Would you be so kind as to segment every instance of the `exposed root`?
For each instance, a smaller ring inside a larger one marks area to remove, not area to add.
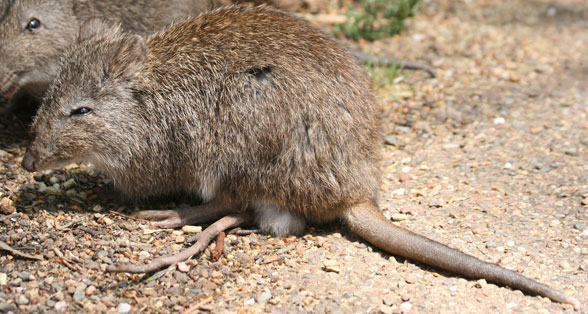
[[[162,268],[174,265],[204,251],[211,241],[220,233],[230,228],[233,228],[252,221],[252,214],[245,211],[244,213],[234,214],[226,216],[220,219],[201,232],[197,242],[186,250],[174,255],[161,257],[154,260],[149,264],[145,265],[139,265],[127,264],[118,266],[114,265],[107,266],[106,272],[148,273],[153,272]]]

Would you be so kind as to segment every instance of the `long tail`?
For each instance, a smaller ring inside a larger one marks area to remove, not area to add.
[[[369,202],[357,205],[349,209],[345,215],[346,222],[352,231],[361,237],[384,251],[442,269],[465,277],[477,279],[485,279],[494,283],[518,289],[527,294],[547,297],[554,301],[571,304],[576,311],[582,307],[577,299],[567,296],[561,292],[492,263],[488,263],[404,229],[397,226],[385,218],[374,203]]]

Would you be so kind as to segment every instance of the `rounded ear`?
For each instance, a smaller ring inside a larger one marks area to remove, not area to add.
[[[117,28],[118,25],[110,22],[104,18],[95,17],[86,20],[82,20],[81,23],[78,37],[78,41],[81,42],[89,39],[95,37],[104,35],[109,32],[112,27]]]
[[[113,76],[123,79],[129,79],[142,69],[147,53],[144,38],[137,34],[131,34],[127,33],[118,43],[119,45],[115,50],[111,63],[110,72]]]

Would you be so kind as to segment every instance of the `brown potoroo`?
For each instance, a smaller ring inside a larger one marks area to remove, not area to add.
[[[31,126],[35,136],[21,164],[29,171],[58,167],[75,161],[92,163],[107,176],[113,178],[117,188],[131,198],[180,193],[196,194],[204,199],[204,205],[167,211],[142,211],[137,216],[158,220],[157,226],[171,227],[220,219],[207,228],[194,246],[174,256],[155,259],[151,265],[110,266],[109,271],[148,272],[185,259],[203,250],[217,233],[252,218],[263,231],[280,236],[303,232],[307,221],[320,222],[341,218],[354,233],[385,251],[471,278],[480,278],[581,308],[577,300],[551,288],[494,264],[487,263],[396,226],[382,215],[375,200],[379,184],[380,136],[376,105],[370,83],[362,68],[346,50],[300,19],[267,7],[247,8],[235,6],[218,9],[171,26],[148,37],[127,33],[120,27],[97,22],[84,27],[73,47],[66,53],[62,69]]]
[[[56,77],[60,57],[77,36],[80,26],[93,17],[100,17],[120,22],[124,29],[140,33],[154,32],[175,21],[180,21],[191,15],[197,15],[201,12],[212,8],[212,0],[171,0],[166,1],[150,0],[107,0],[103,1],[75,0],[0,0],[0,97],[9,102],[19,90],[39,99],[44,95],[49,84]],[[9,103],[7,110],[15,104]]]

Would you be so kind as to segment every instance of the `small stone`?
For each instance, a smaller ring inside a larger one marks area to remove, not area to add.
[[[63,189],[68,190],[75,186],[76,184],[75,180],[73,178],[66,181],[62,184]]]
[[[55,304],[55,310],[59,311],[67,307],[67,305],[68,305],[66,301],[60,301]]]
[[[398,299],[394,296],[392,295],[388,295],[383,298],[383,303],[388,306],[391,306],[397,303],[398,303]]]
[[[562,223],[559,220],[555,219],[556,220],[552,220],[550,223],[550,226],[553,227],[560,225]]]
[[[117,307],[117,312],[122,314],[126,313],[129,313],[132,309],[131,305],[127,303],[120,303]]]
[[[489,249],[496,248],[496,244],[494,242],[490,241],[488,242],[487,242],[485,246]]]
[[[384,138],[385,143],[389,145],[396,146],[398,145],[398,141],[395,135],[389,135]]]
[[[588,197],[584,197],[586,198],[583,198],[581,202],[582,204],[583,205],[588,206]]]
[[[24,271],[19,273],[18,272],[18,277],[22,279],[24,281],[29,281],[31,277],[31,273],[29,272]]]
[[[88,286],[85,290],[85,295],[87,296],[91,296],[96,292],[97,288],[94,286]]]
[[[28,298],[27,299],[24,295],[20,295],[16,298],[15,302],[16,304],[21,305],[26,305],[30,302]]]
[[[0,214],[8,215],[16,212],[16,208],[13,205],[13,204],[12,200],[6,197],[5,197],[0,200]]]
[[[0,313],[17,312],[17,308],[14,304],[4,303],[0,303]]]
[[[411,310],[413,306],[412,305],[411,303],[407,302],[403,303],[400,307],[400,309],[402,309],[405,313]]]
[[[507,246],[512,247],[515,245],[515,242],[511,240],[512,241],[508,241],[507,244]]]
[[[146,259],[152,256],[151,255],[149,252],[148,252],[144,250],[139,253],[139,258],[142,259]]]
[[[404,302],[406,302],[410,300],[411,299],[410,295],[402,295],[401,300]]]
[[[185,233],[199,233],[202,231],[202,227],[200,226],[196,226],[186,225],[182,227],[182,231]]]
[[[58,184],[60,181],[57,177],[53,176],[49,179],[49,180],[51,184]]]
[[[409,216],[405,214],[393,214],[391,218],[392,218],[393,221],[404,221],[409,219]]]
[[[244,302],[244,306],[250,306],[254,304],[255,304],[255,300],[256,299],[252,298],[250,299],[249,299]]]
[[[78,302],[83,301],[81,300],[85,299],[86,295],[84,290],[79,290],[79,289],[75,291],[73,295],[74,300],[76,300]]]
[[[190,266],[184,262],[181,262],[177,264],[178,271],[185,273],[189,272],[190,270]]]
[[[176,235],[175,242],[175,243],[180,244],[184,243],[186,239],[185,238],[184,236],[178,235],[177,237]]]
[[[498,117],[494,119],[493,122],[496,125],[504,124],[506,121],[504,117]]]
[[[103,209],[104,208],[100,205],[96,205],[92,207],[92,211],[97,212],[97,213],[102,211]]]
[[[328,272],[332,272],[339,273],[340,271],[337,261],[333,260],[325,260],[323,263],[323,269]]]
[[[257,302],[260,303],[264,303],[271,299],[272,297],[272,296],[271,292],[267,291],[263,291],[257,298]]]
[[[113,220],[107,217],[104,217],[103,220],[106,225],[112,225],[114,223]]]
[[[218,278],[216,279],[221,278],[225,276],[220,272],[215,270],[215,271],[212,272],[211,275],[212,278]]]
[[[7,285],[8,281],[8,278],[6,273],[0,273],[0,286],[2,286]]]
[[[410,180],[410,176],[408,174],[404,173],[401,173],[399,177],[399,181],[403,183],[408,181]]]
[[[583,231],[585,227],[585,225],[583,221],[580,221],[574,224],[574,228],[580,231]]]
[[[392,314],[393,312],[393,308],[389,306],[385,305],[381,305],[379,309],[379,311],[383,314]]]
[[[485,279],[481,279],[477,281],[475,285],[476,288],[485,289],[488,285],[486,280]]]

